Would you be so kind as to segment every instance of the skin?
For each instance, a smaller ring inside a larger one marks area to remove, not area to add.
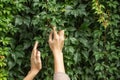
[[[62,51],[64,44],[64,38],[65,40],[64,35],[64,30],[62,30],[58,32],[57,32],[55,27],[54,27],[49,36],[49,42],[48,40],[50,48],[52,51],[54,58],[54,73],[60,72],[65,73],[64,63],[63,59],[63,55]],[[25,78],[23,79],[26,80],[33,80],[34,78],[42,68],[41,60],[40,55],[40,51],[38,51],[37,46],[38,48],[38,43],[36,40],[34,47],[32,51],[31,58],[31,68],[29,72]]]
[[[49,45],[53,53],[54,59],[54,73],[61,72],[65,73],[64,63],[63,59],[63,55],[62,51],[64,44],[64,38],[65,40],[64,35],[64,30],[62,30],[57,33],[56,28],[54,27],[52,32],[50,33],[49,38],[49,42],[48,40],[49,44]]]
[[[40,50],[39,52],[37,48],[38,46],[38,41],[36,41],[33,48],[31,56],[31,68],[29,72],[25,78],[22,80],[33,80],[34,78],[42,68],[42,65],[40,55]]]

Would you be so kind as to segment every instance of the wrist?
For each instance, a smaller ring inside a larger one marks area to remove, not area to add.
[[[38,73],[30,70],[27,75],[23,80],[33,80],[34,78],[37,74]]]
[[[55,49],[51,51],[54,53],[62,53],[62,50],[56,49],[58,50]]]
[[[54,66],[55,70],[54,68],[55,72],[55,73],[60,72],[66,73],[65,72],[64,66],[63,53],[55,53],[58,55],[54,55]]]
[[[53,50],[55,51],[51,51],[53,52],[53,56],[63,56],[63,54],[61,50]]]
[[[63,54],[61,53],[54,53],[53,56],[55,60],[62,60],[63,58]]]
[[[34,75],[35,77],[37,75],[39,71],[34,70],[30,70],[29,73],[30,74]]]

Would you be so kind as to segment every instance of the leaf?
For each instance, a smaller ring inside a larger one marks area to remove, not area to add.
[[[15,25],[20,25],[24,22],[23,21],[20,16],[17,16],[15,20]]]

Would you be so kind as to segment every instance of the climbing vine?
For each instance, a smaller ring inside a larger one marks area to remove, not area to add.
[[[54,72],[53,65],[54,65],[53,61],[53,57],[48,44],[48,37],[51,30],[50,26],[56,26],[58,30],[65,29],[65,43],[63,51],[64,55],[64,59],[66,71],[66,73],[70,76],[71,80],[120,80],[120,45],[119,46],[120,40],[119,41],[120,35],[120,7],[119,0],[82,0],[0,0],[0,80],[22,80],[27,74],[30,68],[30,57],[34,42],[37,40],[39,41],[39,46],[38,48],[41,52],[42,65],[43,65],[41,72],[36,76],[35,80],[52,80]]]

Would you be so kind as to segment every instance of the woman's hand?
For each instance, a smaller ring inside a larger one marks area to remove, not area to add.
[[[38,41],[36,41],[32,51],[31,58],[31,70],[29,71],[34,72],[38,73],[42,68],[42,65],[40,55],[40,50],[39,52],[37,48],[38,46]]]
[[[53,53],[58,52],[62,52],[62,51],[64,44],[64,30],[62,30],[57,33],[56,28],[54,27],[52,32],[50,33],[49,38],[49,45]]]
[[[54,29],[56,28],[54,27],[52,32],[50,33],[49,38],[49,45],[53,53],[54,59],[54,72],[56,73],[60,72],[65,73],[64,63],[63,59],[63,55],[62,51],[64,44],[64,30],[62,30],[57,33],[58,32]]]
[[[42,65],[40,55],[40,50],[39,52],[37,48],[38,46],[38,42],[36,41],[32,51],[31,58],[31,69],[27,75],[23,80],[33,80],[34,78],[37,74],[42,68]]]

